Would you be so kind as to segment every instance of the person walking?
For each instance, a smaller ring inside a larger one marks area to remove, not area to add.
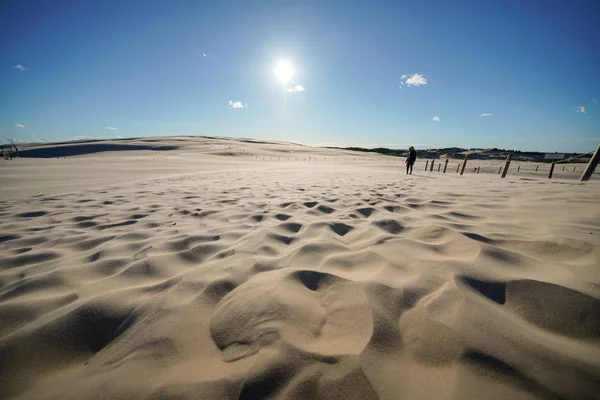
[[[407,167],[406,173],[408,174],[412,174],[413,166],[416,160],[417,154],[413,146],[409,146],[409,153],[406,160],[406,169]]]

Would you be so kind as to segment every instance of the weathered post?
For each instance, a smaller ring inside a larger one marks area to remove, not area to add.
[[[449,159],[446,159],[444,167],[443,173],[446,173],[447,166],[449,161]]]
[[[563,166],[562,171],[566,170],[565,169],[565,166]]]
[[[462,176],[464,172],[468,159],[469,153],[465,154],[465,157],[463,162],[462,167],[460,174]]]
[[[438,168],[437,172],[440,172],[441,164],[442,163],[438,163]]]
[[[580,181],[588,181],[591,177],[597,165],[600,160],[600,145],[599,145],[589,162],[580,179]]]
[[[518,166],[517,172],[520,172],[520,166]]]
[[[17,156],[20,157],[21,157],[21,156],[16,145],[11,141],[10,143],[11,143],[15,150]]]
[[[510,153],[507,157],[507,158],[501,178],[505,178],[506,175],[510,165],[510,163],[512,159],[512,155]]]
[[[460,163],[457,165],[457,169],[456,173],[458,173],[460,168]]]
[[[477,169],[477,174],[481,173],[480,172],[480,166],[478,166]]]
[[[573,169],[573,172],[575,172],[576,168],[575,166]]]
[[[434,171],[433,170],[435,160],[433,160],[431,161],[430,172]]]
[[[429,160],[426,161],[425,171],[427,171],[428,168]]]
[[[498,174],[500,174],[502,170],[502,167],[499,167],[499,171]]]
[[[555,165],[555,162],[552,162],[551,167],[549,173],[548,179],[551,179],[552,177]]]
[[[539,165],[537,166],[536,167],[536,172],[538,172]]]

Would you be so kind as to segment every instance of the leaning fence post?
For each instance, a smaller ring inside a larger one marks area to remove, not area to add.
[[[11,141],[10,143],[11,143],[15,150],[17,156],[22,158],[18,150],[18,149],[15,144]]]
[[[433,160],[431,161],[430,172],[431,172],[433,171],[434,165],[435,160]]]
[[[599,145],[589,162],[580,179],[580,181],[588,181],[591,177],[597,165],[600,160],[600,145]]]
[[[449,161],[449,159],[446,159],[445,162],[443,173],[446,173],[447,166]]]
[[[539,165],[537,166],[536,167],[536,172],[538,172]]]
[[[518,166],[517,172],[520,172],[520,166]]]
[[[458,173],[460,168],[460,163],[457,165],[457,169],[456,173]]]
[[[426,161],[425,171],[427,171],[428,168],[429,160]]]
[[[502,165],[501,167],[500,165],[498,174],[500,174],[502,170]]]
[[[552,177],[555,165],[555,162],[552,162],[551,167],[549,173],[548,179],[551,179]]]
[[[462,176],[464,172],[468,159],[469,153],[468,153],[466,154],[465,155],[465,156],[462,167],[460,174]]]
[[[501,178],[505,178],[506,175],[510,165],[510,163],[512,159],[512,154],[509,154],[507,157],[507,158]]]
[[[438,168],[437,172],[440,172],[441,164],[442,163],[438,163]]]
[[[480,166],[478,166],[477,169],[477,174],[481,173],[480,172]]]

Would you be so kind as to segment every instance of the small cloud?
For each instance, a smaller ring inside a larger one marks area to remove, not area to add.
[[[114,131],[118,129],[115,127],[108,126],[103,129],[105,130],[112,130]]]
[[[25,67],[20,64],[18,64],[13,67],[13,68],[17,69],[21,71],[25,71],[26,69]]]
[[[478,116],[483,117],[489,117],[493,115],[490,113],[483,113]]]
[[[433,121],[438,122],[440,121],[440,118],[438,116],[434,116],[433,119]]]
[[[20,128],[24,128],[24,125],[17,123],[16,122],[15,127]]]
[[[598,103],[598,100],[596,99],[591,99],[591,102],[595,105],[599,104]]]
[[[228,103],[230,107],[237,109],[248,107],[248,106],[239,101],[234,102],[233,100],[229,100]]]
[[[204,57],[207,57],[207,54],[206,53],[202,53],[203,58]]]
[[[400,78],[400,88],[401,88],[406,85],[407,86],[418,86],[427,85],[429,82],[427,78],[425,78],[423,74],[417,74],[409,75],[403,74]]]
[[[292,88],[287,89],[287,92],[302,92],[306,90],[303,86],[299,85],[297,85]]]
[[[577,112],[580,113],[585,113],[587,112],[585,106],[578,106],[577,108]]]

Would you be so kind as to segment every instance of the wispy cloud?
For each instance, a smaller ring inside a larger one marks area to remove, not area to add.
[[[110,130],[115,131],[118,129],[115,127],[108,126],[103,129],[105,130]]]
[[[405,86],[411,87],[412,86],[418,86],[427,85],[430,81],[426,78],[425,78],[423,74],[415,74],[409,75],[403,74],[400,78],[400,88],[403,88]]]
[[[302,92],[306,90],[303,86],[299,85],[297,85],[292,88],[285,89],[288,91],[286,92]]]
[[[26,69],[23,65],[19,64],[15,65],[14,67],[12,67],[21,71],[25,71]]]
[[[207,54],[206,53],[202,53],[203,58],[204,57],[207,57]]]
[[[598,105],[598,100],[596,99],[591,99],[591,101],[594,105]]]
[[[585,113],[587,112],[585,106],[578,106],[577,108],[577,112],[580,113]]]
[[[240,109],[243,108],[248,107],[248,106],[239,101],[235,101],[235,103],[233,100],[229,100],[228,102],[229,106],[236,109]]]
[[[15,127],[20,128],[24,128],[24,125],[17,123],[16,122]]]
[[[483,113],[478,116],[482,117],[491,117],[492,115],[492,113]]]
[[[438,122],[440,121],[440,118],[438,116],[434,116],[433,119],[433,121]]]

